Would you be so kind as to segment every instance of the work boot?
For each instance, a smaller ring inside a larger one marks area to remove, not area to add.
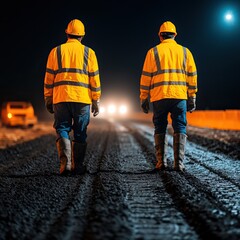
[[[76,174],[82,174],[86,172],[86,166],[84,164],[84,159],[86,151],[87,145],[87,143],[81,143],[74,141],[72,141],[72,171]]]
[[[168,145],[167,136],[166,134],[156,134],[154,135],[155,145],[155,151],[157,162],[156,167],[154,167],[158,170],[164,170],[167,166],[167,149]]]
[[[60,161],[60,174],[64,174],[64,173],[72,171],[71,170],[71,141],[69,139],[65,138],[59,138],[56,142],[56,143],[58,154]]]
[[[186,143],[187,135],[186,135],[182,133],[175,133],[173,137],[174,156],[174,170],[179,171],[184,171],[185,169],[183,162],[184,161],[185,153],[185,147]]]

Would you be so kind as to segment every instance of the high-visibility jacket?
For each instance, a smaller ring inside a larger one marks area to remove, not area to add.
[[[197,72],[196,67],[193,56],[189,49],[177,44],[175,40],[171,39],[164,39],[161,43],[154,47],[149,50],[146,55],[144,63],[141,77],[140,82],[140,99],[142,100],[147,98],[150,93],[150,102],[168,98],[177,99],[186,99],[191,96],[196,96],[197,88]]]
[[[60,45],[52,49],[48,57],[45,76],[44,83],[44,98],[52,98],[54,104],[61,102],[78,102],[82,103],[91,104],[93,100],[99,100],[101,95],[101,88],[98,64],[97,59],[95,53],[90,47],[84,46],[81,42],[76,39],[68,39],[66,43]]]

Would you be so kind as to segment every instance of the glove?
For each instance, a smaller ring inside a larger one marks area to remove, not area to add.
[[[45,106],[48,112],[52,114],[54,113],[52,99],[52,97],[45,97]]]
[[[188,110],[191,114],[196,108],[196,97],[189,97],[187,101],[187,112]]]
[[[149,102],[147,97],[146,99],[142,100],[141,101],[141,107],[143,112],[147,114],[149,111]]]
[[[99,113],[99,100],[92,100],[92,105],[91,112],[92,112],[94,117],[96,117]]]

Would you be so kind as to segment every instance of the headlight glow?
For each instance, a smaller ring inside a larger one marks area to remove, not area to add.
[[[12,117],[12,113],[8,113],[7,116],[10,120]]]
[[[106,108],[101,106],[99,111],[101,112],[99,113],[105,113],[106,110],[104,109]]]
[[[126,105],[121,105],[119,108],[119,113],[121,114],[125,114],[127,112],[127,108]]]
[[[113,114],[116,112],[116,106],[113,104],[112,104],[108,106],[108,113]]]
[[[109,99],[111,100],[107,100],[100,102],[100,107],[99,112],[101,113],[100,116],[104,118],[106,118],[110,117],[111,119],[116,118],[124,118],[128,116],[128,114],[130,107],[126,100],[121,101],[114,99]]]

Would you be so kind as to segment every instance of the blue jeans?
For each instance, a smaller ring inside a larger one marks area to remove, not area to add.
[[[172,126],[175,134],[176,133],[181,133],[186,134],[187,118],[186,120],[187,104],[186,100],[176,99],[163,99],[158,101],[153,102],[153,123],[155,128],[154,133],[157,134],[166,133],[167,129],[168,121],[168,115],[170,112],[170,116],[172,120]]]
[[[69,134],[72,129],[73,131],[73,140],[82,143],[86,143],[87,133],[87,127],[89,123],[90,119],[90,105],[88,104],[79,103],[71,102],[61,102],[63,103],[54,104],[53,108],[54,110],[54,122],[53,126],[56,130],[57,136],[57,138],[61,138],[61,137],[65,138],[70,139],[70,138]]]

